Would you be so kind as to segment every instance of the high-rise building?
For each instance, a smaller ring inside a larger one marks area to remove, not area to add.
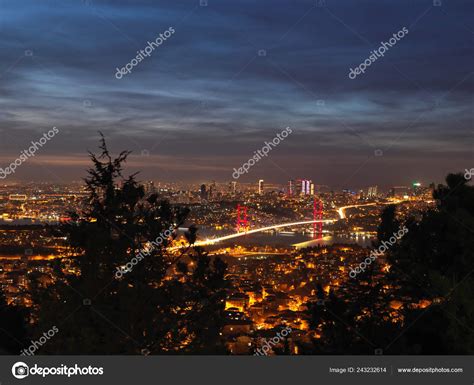
[[[207,200],[207,194],[206,185],[204,184],[202,184],[200,188],[200,194],[201,200]]]
[[[302,180],[296,180],[295,187],[294,195],[297,196],[302,195],[302,190],[303,192],[302,185]]]
[[[310,187],[312,183],[311,180],[304,179],[298,180],[297,186],[298,185],[300,185],[299,191],[300,195],[309,195],[311,191],[311,187]]]
[[[216,197],[216,182],[214,181],[212,181],[211,185],[209,187],[208,195],[208,199],[211,200]]]
[[[263,194],[264,184],[264,180],[262,179],[261,178],[258,182],[258,194],[261,195]]]
[[[421,183],[417,182],[414,182],[413,185],[413,195],[417,196],[421,194],[422,190]]]
[[[370,198],[376,198],[378,194],[378,187],[376,186],[370,186],[368,189],[367,197]]]
[[[315,188],[314,185],[311,180],[303,179],[302,179],[295,180],[289,180],[288,183],[288,196],[311,195],[309,194],[314,195]]]
[[[288,195],[290,196],[294,196],[295,194],[295,181],[293,180],[289,180],[288,183]]]
[[[237,181],[233,181],[229,183],[229,192],[231,195],[235,195],[237,192]]]

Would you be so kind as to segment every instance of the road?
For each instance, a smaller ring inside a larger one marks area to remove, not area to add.
[[[396,201],[382,202],[375,202],[364,204],[354,205],[344,206],[337,209],[338,214],[341,220],[346,218],[345,212],[344,212],[346,209],[370,206],[379,205],[385,205],[398,204],[406,201],[404,200],[394,200]]]

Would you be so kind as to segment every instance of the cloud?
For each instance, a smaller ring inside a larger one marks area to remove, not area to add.
[[[0,97],[4,111],[0,115],[0,135],[15,133],[15,139],[0,144],[4,157],[15,157],[22,145],[52,126],[62,127],[62,134],[46,150],[45,155],[63,159],[67,166],[70,154],[81,154],[96,146],[98,130],[103,131],[115,149],[129,148],[138,153],[149,148],[156,157],[168,157],[173,163],[172,178],[226,178],[225,167],[234,167],[236,159],[244,159],[277,131],[287,126],[294,128],[295,134],[279,151],[291,172],[314,179],[323,178],[325,184],[338,184],[339,178],[322,172],[322,165],[332,166],[334,154],[357,169],[359,157],[373,153],[374,148],[390,148],[393,163],[401,165],[423,153],[427,163],[442,160],[451,169],[467,167],[453,152],[468,157],[471,134],[473,85],[470,24],[469,15],[474,9],[470,1],[443,4],[443,12],[427,3],[350,1],[328,2],[327,8],[315,7],[311,0],[274,0],[271,6],[248,0],[236,2],[209,2],[208,7],[199,7],[195,0],[171,1],[94,1],[88,6],[80,2],[30,1],[4,4],[4,19],[0,44],[2,50]],[[411,32],[356,80],[348,80],[348,73],[384,41],[406,25]],[[114,76],[116,69],[128,62],[151,40],[172,25],[177,33],[119,82]],[[275,166],[260,169],[275,181],[284,181],[289,177]],[[81,176],[79,167],[68,173],[57,163],[49,163],[65,178]],[[404,177],[404,168],[393,170],[393,178],[400,182]],[[427,170],[415,161],[412,168],[421,175]],[[153,165],[144,165],[149,176],[153,176]],[[442,181],[444,169],[432,175]],[[373,178],[362,175],[360,183]],[[31,50],[34,56],[25,56],[25,50]],[[262,48],[267,55],[257,56]]]

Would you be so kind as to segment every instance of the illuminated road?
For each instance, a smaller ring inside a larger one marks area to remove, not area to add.
[[[355,208],[369,206],[377,205],[379,203],[367,203],[369,204],[352,205],[341,207],[337,209],[340,219],[345,219],[346,217],[344,210],[351,208]]]
[[[385,205],[398,204],[406,201],[404,200],[395,200],[397,201],[381,202],[375,202],[366,204],[352,205],[341,207],[337,209],[338,214],[341,220],[346,218],[345,212],[344,212],[346,209],[353,208],[363,207],[368,206],[381,205]]]
[[[287,223],[274,225],[257,229],[249,230],[245,232],[236,233],[217,238],[203,240],[195,243],[196,246],[201,246],[214,244],[223,241],[240,237],[250,234],[281,228],[288,227],[311,224],[316,223],[333,223],[337,221],[334,219],[327,219],[325,220],[313,220],[297,222]]]

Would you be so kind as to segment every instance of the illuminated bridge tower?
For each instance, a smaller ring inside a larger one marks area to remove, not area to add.
[[[243,206],[239,205],[237,207],[237,219],[236,224],[237,232],[243,231],[247,231],[248,229],[248,221],[247,210],[247,206]]]
[[[313,219],[314,221],[323,219],[323,205],[322,201],[316,198],[314,198],[313,209]],[[323,235],[322,233],[323,229],[323,223],[321,222],[314,222],[313,225],[313,238],[316,239],[322,239]]]

